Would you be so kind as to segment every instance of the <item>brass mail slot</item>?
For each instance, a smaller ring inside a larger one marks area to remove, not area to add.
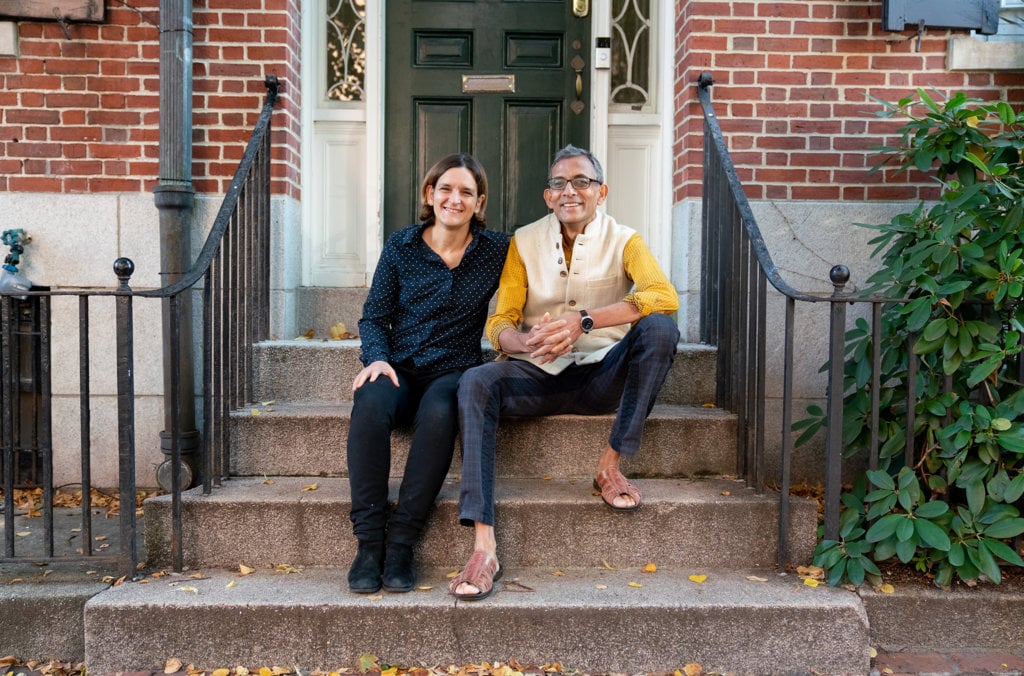
[[[462,75],[462,93],[490,93],[515,92],[515,75]]]

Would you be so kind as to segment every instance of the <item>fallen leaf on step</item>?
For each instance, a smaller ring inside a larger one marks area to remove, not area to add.
[[[309,484],[302,487],[302,491],[315,491],[319,488],[317,483],[311,483],[313,484]]]
[[[803,585],[814,588],[820,585],[819,581],[815,579],[811,578],[803,578]]]
[[[302,567],[295,567],[290,564],[286,563],[282,563],[275,566],[275,571],[279,573],[283,573],[288,574],[301,572]]]
[[[258,416],[262,413],[259,409],[255,408],[251,408],[250,410],[251,416],[256,417],[254,416]]]
[[[646,564],[642,570],[643,573],[654,573],[657,569],[656,565],[652,562]]]
[[[364,673],[368,671],[377,670],[378,658],[374,655],[370,653],[365,653],[361,655],[360,654],[358,667],[359,671]]]
[[[708,403],[704,403],[702,406],[706,408],[714,408],[716,404],[709,402]]]
[[[19,537],[25,537],[31,535],[31,531],[20,531],[15,534]]]
[[[224,668],[220,668],[211,672],[209,676],[229,676],[231,670]]]
[[[596,584],[595,587],[596,589],[603,590],[608,588],[607,585],[601,584]]]
[[[446,579],[451,579],[455,577],[459,574],[460,570],[455,570],[457,571],[452,571],[446,574]]]
[[[556,570],[552,572],[552,576],[557,576],[561,577],[567,575],[562,571],[560,570]]]
[[[869,647],[869,657],[873,659],[877,657],[878,655],[877,649],[874,647]]]
[[[642,588],[643,585],[641,583],[633,581],[628,582],[628,586],[636,588]]]
[[[268,406],[272,405],[276,403],[276,400],[268,400],[270,401],[265,401],[260,403],[264,406]]]
[[[236,585],[236,581],[235,580],[231,580],[224,586],[227,588],[232,588]]]
[[[608,560],[603,559],[601,561],[604,567],[609,570],[614,570],[617,569],[606,561]]]
[[[259,676],[273,676],[273,674],[272,670],[266,667],[262,667],[258,669]]]
[[[416,587],[417,591],[428,591],[432,590],[433,587],[429,585],[422,585]]]
[[[702,665],[695,663],[684,665],[683,672],[686,676],[698,676],[703,673]]]
[[[183,665],[181,660],[177,658],[171,658],[166,661],[164,669],[164,674],[171,674],[180,671]]]
[[[702,584],[707,580],[707,576],[702,574],[696,575],[690,575],[688,579],[693,582],[698,584]]]
[[[877,588],[881,593],[890,594],[894,593],[895,590],[893,585],[888,583],[884,583]]]
[[[818,580],[824,580],[824,569],[817,566],[797,566],[797,574],[801,576],[808,577]]]
[[[381,676],[397,676],[398,671],[398,667],[393,666],[387,669],[386,669],[381,672]]]
[[[731,494],[731,492],[727,490],[721,492],[721,495],[726,496],[730,496]]]
[[[184,586],[179,588],[180,591],[192,593],[197,594],[199,590],[195,588],[190,586]]]
[[[239,566],[239,575],[244,576],[254,573],[255,569],[248,566],[240,563]]]
[[[242,666],[236,666],[233,673],[237,676],[248,676],[250,672],[246,667]]]
[[[758,577],[758,576],[751,575],[746,577],[746,579],[750,581],[761,582],[767,582],[767,578]]]
[[[187,576],[189,579],[198,579],[196,580],[208,579],[204,574],[200,572],[196,572],[191,574]]]

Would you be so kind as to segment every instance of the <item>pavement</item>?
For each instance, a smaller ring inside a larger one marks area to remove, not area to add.
[[[885,676],[940,676],[950,675],[993,676],[1019,676],[1024,673],[1024,646],[1018,654],[997,651],[976,653],[902,652],[880,652],[873,661],[873,672]]]

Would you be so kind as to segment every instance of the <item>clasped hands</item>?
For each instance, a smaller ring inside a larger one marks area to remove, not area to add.
[[[548,312],[526,334],[522,334],[524,343],[532,358],[538,358],[541,364],[549,363],[571,351],[576,340],[582,335],[579,312],[566,312],[553,320]]]

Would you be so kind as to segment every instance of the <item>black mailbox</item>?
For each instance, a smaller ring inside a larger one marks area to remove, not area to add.
[[[883,26],[888,31],[902,31],[908,26],[919,29],[927,27],[971,29],[987,35],[995,34],[998,29],[1000,6],[1000,0],[883,0]]]

